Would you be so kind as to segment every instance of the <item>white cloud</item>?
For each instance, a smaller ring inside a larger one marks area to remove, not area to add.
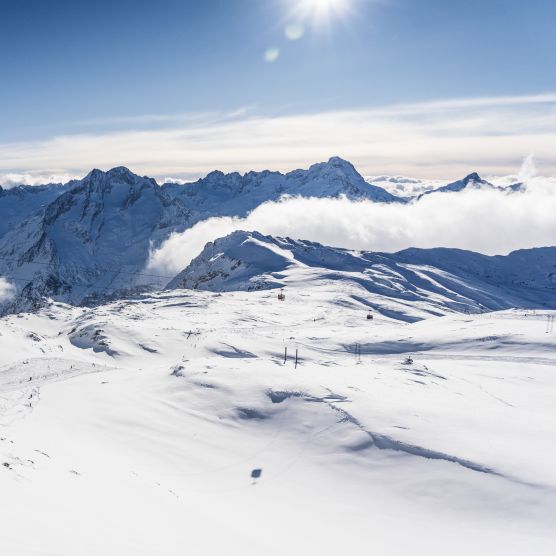
[[[4,277],[0,276],[0,303],[4,302],[9,301],[15,297],[16,291],[16,287],[5,279]]]
[[[532,153],[527,157],[526,157],[522,165],[518,178],[520,182],[527,183],[531,181],[537,174],[537,170],[534,156]]]
[[[226,171],[242,171],[269,169],[290,170],[338,155],[353,162],[364,175],[386,174],[419,176],[431,179],[457,179],[473,170],[486,174],[505,175],[513,169],[525,153],[534,152],[544,171],[556,174],[556,93],[531,96],[460,99],[339,111],[286,115],[275,117],[242,111],[231,117],[227,114],[196,119],[189,115],[147,117],[149,128],[141,129],[141,117],[129,124],[133,129],[59,136],[40,141],[0,144],[0,172],[85,174],[93,167],[108,168],[122,164],[143,175],[180,178],[203,175],[216,168]]]
[[[148,269],[166,276],[172,276],[182,270],[192,259],[198,255],[209,241],[225,236],[238,229],[243,229],[247,220],[231,218],[213,218],[199,223],[192,228],[182,233],[175,233],[158,249],[151,253]]]
[[[53,174],[31,173],[10,173],[6,174],[0,174],[0,186],[7,189],[20,185],[40,185],[52,183],[66,183],[71,180],[83,177],[76,174],[61,173]]]
[[[380,187],[397,196],[406,197],[410,197],[417,196],[427,191],[446,185],[446,181],[442,180],[425,180],[401,176],[368,176],[365,180],[369,183]],[[516,178],[510,183],[515,183]]]
[[[184,233],[172,236],[151,258],[151,267],[170,275],[181,271],[206,243],[238,229],[255,230],[268,234],[316,241],[329,245],[356,249],[393,252],[409,247],[449,247],[467,249],[489,254],[505,254],[515,249],[541,246],[556,245],[556,178],[530,178],[526,193],[510,194],[488,190],[473,190],[456,193],[434,194],[408,205],[391,204],[387,205],[368,202],[352,202],[346,199],[290,199],[275,203],[267,203],[259,207],[244,219],[216,218],[201,223]]]

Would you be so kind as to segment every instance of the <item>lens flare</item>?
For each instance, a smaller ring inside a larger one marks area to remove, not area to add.
[[[278,48],[273,47],[266,50],[264,54],[264,60],[269,63],[272,63],[279,59],[280,53],[280,49]]]
[[[291,23],[285,26],[284,33],[289,40],[294,41],[301,39],[305,33],[305,26],[301,23]]]

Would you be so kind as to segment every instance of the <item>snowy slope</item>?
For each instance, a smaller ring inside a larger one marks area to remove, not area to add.
[[[45,209],[48,205],[72,186],[73,182],[66,184],[52,184],[37,186],[18,186],[8,189],[4,189],[0,186],[0,238],[13,228],[33,215]]]
[[[14,228],[0,240],[0,274],[14,279],[20,289],[15,309],[30,308],[46,295],[74,303],[128,291],[142,284],[160,284],[163,279],[146,276],[137,276],[146,265],[151,247],[159,244],[173,231],[182,230],[187,226],[189,213],[180,203],[168,197],[153,180],[137,176],[124,168],[116,168],[107,172],[95,170],[49,204],[46,208]]]
[[[172,291],[84,310],[55,304],[36,313],[0,318],[0,523],[0,553],[12,556],[153,556],[193,554],[242,556],[331,555],[348,552],[351,556],[425,554],[432,556],[482,554],[493,556],[552,555],[556,536],[555,411],[554,332],[546,333],[549,313],[516,311],[430,318],[413,324],[378,314],[369,323],[360,285],[350,281],[327,280],[288,286],[285,302],[279,302],[274,291],[223,293]],[[396,314],[397,301],[383,297],[384,313]],[[415,363],[402,364],[410,352]]]
[[[215,291],[228,291],[265,289],[318,281],[337,281],[357,284],[370,307],[380,308],[384,296],[394,301],[397,313],[410,320],[418,317],[423,306],[437,314],[453,311],[479,312],[517,307],[541,307],[556,308],[556,248],[533,249],[515,252],[505,257],[491,257],[456,249],[408,250],[393,254],[351,251],[324,246],[311,242],[265,236],[259,233],[238,231],[207,245],[201,254],[168,285],[170,289],[185,288]]]

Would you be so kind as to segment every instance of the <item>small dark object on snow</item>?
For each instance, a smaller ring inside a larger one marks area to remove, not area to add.
[[[404,364],[406,365],[410,365],[414,362],[412,357],[410,356],[409,356],[404,360]]]
[[[256,479],[260,478],[262,474],[262,469],[254,469],[251,473],[251,478]]]
[[[373,315],[371,311],[369,311],[367,315],[367,320],[373,320]]]
[[[283,288],[278,295],[278,300],[281,301],[285,301],[285,294]]]
[[[2,465],[7,468],[10,468],[10,464],[7,462],[3,462]]]

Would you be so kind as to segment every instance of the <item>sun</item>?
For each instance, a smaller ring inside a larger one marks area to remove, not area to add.
[[[306,9],[318,11],[328,11],[341,8],[342,6],[346,4],[346,0],[301,0],[301,4],[305,5]]]
[[[296,0],[296,10],[300,17],[313,19],[315,21],[328,20],[335,16],[341,16],[351,9],[352,0]]]

